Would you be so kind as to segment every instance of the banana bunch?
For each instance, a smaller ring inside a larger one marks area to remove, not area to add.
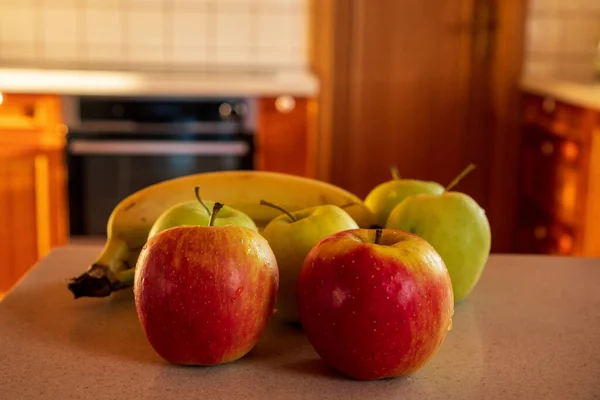
[[[294,211],[318,205],[331,204],[343,207],[360,227],[370,227],[374,222],[374,216],[357,196],[337,186],[317,180],[281,173],[258,171],[219,171],[185,176],[161,182],[147,187],[122,200],[113,210],[107,223],[107,241],[100,255],[87,271],[67,283],[76,298],[85,296],[92,297],[108,296],[114,291],[132,286],[136,262],[153,224],[164,211],[177,204],[195,199],[193,187],[200,186],[205,199],[215,200],[244,212],[254,220],[259,230],[280,214],[277,210],[259,204],[262,199],[275,203],[290,211]]]

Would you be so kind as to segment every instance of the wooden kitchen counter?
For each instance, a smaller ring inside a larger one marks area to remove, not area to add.
[[[74,398],[113,399],[308,399],[441,399],[518,398],[589,399],[600,394],[600,289],[600,260],[541,256],[492,256],[477,288],[468,299],[456,308],[452,330],[438,353],[427,366],[410,377],[372,382],[351,381],[326,368],[300,331],[272,320],[268,331],[251,353],[239,361],[218,367],[182,367],[168,364],[156,355],[144,337],[137,319],[131,291],[120,292],[110,298],[73,300],[64,280],[83,271],[101,249],[97,247],[68,247],[54,250],[31,271],[0,304],[0,399],[69,399]]]

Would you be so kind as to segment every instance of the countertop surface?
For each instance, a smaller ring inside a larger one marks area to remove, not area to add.
[[[318,92],[318,81],[313,75],[305,71],[250,71],[246,72],[236,71],[180,72],[145,72],[38,69],[0,68],[0,92],[29,93],[44,93],[64,95],[157,96],[275,96],[280,95],[315,96]]]
[[[183,367],[167,364],[150,347],[138,323],[131,290],[119,292],[109,298],[74,300],[63,281],[83,271],[100,251],[100,247],[80,246],[53,250],[7,296],[0,304],[0,399],[69,399],[76,398],[111,399],[315,399],[534,399],[592,399],[600,395],[600,260],[556,257],[496,255],[491,257],[479,285],[467,300],[456,307],[452,330],[436,355],[424,368],[408,377],[368,382],[346,379],[326,367],[297,328],[272,320],[268,329],[252,352],[236,362],[216,367]]]
[[[539,95],[551,97],[560,101],[578,106],[594,109],[600,111],[600,83],[592,83],[572,82],[563,80],[545,79],[530,77],[526,77],[521,82],[521,87],[524,91]]]

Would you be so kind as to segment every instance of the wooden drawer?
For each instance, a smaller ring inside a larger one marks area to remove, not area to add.
[[[534,125],[543,128],[552,134],[582,143],[588,143],[591,139],[591,127],[593,124],[593,113],[583,108],[563,103],[551,97],[546,97],[530,95],[525,95],[525,104],[524,121],[528,124]]]
[[[549,134],[540,128],[530,126],[524,130],[521,155],[521,171],[519,177],[519,189],[523,197],[527,198],[542,208],[549,214],[566,224],[575,226],[583,219],[585,208],[585,199],[589,149],[580,143],[567,138],[563,138]]]
[[[526,199],[522,199],[520,203],[519,218],[515,248],[518,253],[549,254],[568,256],[579,255],[582,247],[581,236],[577,230],[554,219],[534,204],[530,202]]]

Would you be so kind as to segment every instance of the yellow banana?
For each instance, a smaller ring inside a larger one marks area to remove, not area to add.
[[[131,286],[135,263],[155,220],[166,210],[174,205],[195,199],[194,187],[199,186],[204,199],[218,201],[248,214],[260,229],[281,213],[277,210],[260,204],[261,199],[275,203],[290,211],[294,211],[322,204],[331,204],[342,206],[355,220],[360,227],[370,227],[374,222],[374,216],[357,196],[339,187],[322,181],[281,173],[258,171],[219,171],[185,176],[161,182],[147,187],[122,200],[114,209],[107,224],[107,242],[100,255],[87,272],[69,281],[69,288],[76,297],[87,296],[107,296],[113,291]]]

